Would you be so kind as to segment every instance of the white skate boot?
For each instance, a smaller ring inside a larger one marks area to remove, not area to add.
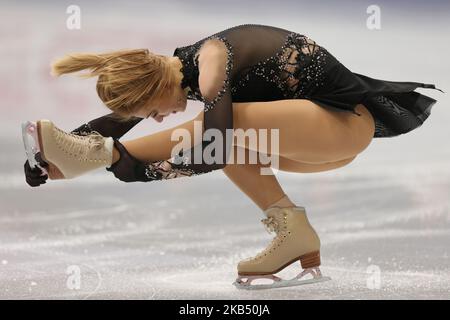
[[[238,263],[238,277],[233,284],[240,289],[264,289],[282,287],[294,286],[330,280],[330,278],[322,276],[320,269],[320,240],[317,234],[310,224],[307,218],[305,208],[296,206],[298,207],[284,208],[273,207],[266,210],[267,219],[261,220],[270,232],[275,230],[276,236],[269,246],[255,257],[246,259]],[[288,280],[284,280],[274,275],[296,261],[299,261],[304,270],[295,277]],[[274,281],[269,284],[262,284],[252,285],[251,282],[257,279],[269,279]],[[310,279],[305,279],[307,275],[311,275]]]
[[[48,174],[49,179],[71,179],[98,168],[111,166],[112,162],[113,139],[104,137],[95,131],[91,134],[83,136],[67,133],[57,127],[49,120],[44,119],[36,122],[38,123],[28,121],[22,124],[22,129],[23,139],[29,163],[31,168],[38,166],[35,156],[37,152],[41,152],[41,158],[49,164],[48,169],[40,167],[44,172]]]

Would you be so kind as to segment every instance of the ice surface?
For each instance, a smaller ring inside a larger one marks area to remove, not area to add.
[[[382,30],[370,31],[365,27],[366,5],[340,1],[338,10],[330,5],[304,8],[306,2],[290,1],[289,12],[257,9],[250,18],[244,14],[250,10],[224,12],[219,17],[214,8],[199,9],[173,0],[168,7],[159,1],[151,1],[152,9],[159,4],[161,10],[143,10],[142,3],[104,12],[104,6],[81,1],[82,11],[87,14],[81,31],[65,30],[65,8],[49,4],[36,6],[8,3],[8,16],[0,20],[2,58],[9,60],[0,66],[0,120],[0,299],[241,299],[449,299],[450,281],[450,149],[448,144],[450,115],[448,95],[432,90],[419,90],[439,100],[424,126],[402,137],[376,140],[348,166],[334,171],[311,174],[278,173],[279,181],[293,201],[305,207],[312,223],[320,234],[322,245],[322,272],[334,280],[313,285],[254,292],[237,290],[233,285],[238,261],[254,255],[265,247],[271,239],[260,222],[261,212],[222,172],[161,182],[128,184],[118,181],[109,173],[103,170],[69,181],[50,181],[38,188],[28,187],[23,176],[24,155],[19,124],[23,121],[50,118],[63,129],[74,129],[84,121],[107,113],[96,96],[93,82],[84,82],[75,77],[50,78],[48,66],[51,60],[68,52],[147,47],[156,52],[171,54],[174,46],[186,45],[201,37],[230,25],[263,21],[303,33],[322,44],[351,70],[380,79],[434,83],[449,93],[449,57],[448,9],[434,6],[397,8],[382,0]],[[145,121],[127,138],[141,136],[161,128],[156,122]],[[295,263],[280,274],[288,279],[300,271]],[[162,14],[163,10],[180,16],[172,21]],[[174,21],[184,21],[183,35]],[[175,4],[183,9],[173,11]]]
[[[5,180],[0,183],[2,202],[0,221],[0,298],[74,298],[201,299],[205,298],[216,299],[402,299],[449,298],[450,278],[449,254],[450,234],[449,203],[450,167],[437,164],[432,167],[394,165],[388,170],[358,160],[342,170],[302,175],[279,172],[278,178],[294,201],[306,207],[311,221],[318,231],[322,241],[322,270],[332,281],[300,287],[284,288],[261,292],[240,292],[232,286],[238,260],[257,254],[271,239],[260,222],[261,212],[221,173],[149,184],[141,183],[127,184],[117,181],[105,171],[101,171],[69,181],[51,181],[36,189],[26,185],[20,172],[4,173]],[[72,289],[68,282],[72,274],[66,273],[71,265],[80,271],[80,289]],[[280,273],[287,279],[301,270],[296,263]],[[379,270],[379,286],[372,280]]]

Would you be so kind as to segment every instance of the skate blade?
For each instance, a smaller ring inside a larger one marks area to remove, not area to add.
[[[275,281],[270,284],[260,284],[254,285],[236,282],[233,283],[238,289],[251,290],[269,289],[276,288],[289,287],[298,286],[316,283],[323,282],[331,280],[330,277],[321,276],[321,277],[309,279],[300,280],[295,278],[289,280],[285,280]]]
[[[34,168],[38,167],[44,172],[40,175],[44,175],[48,174],[47,170],[43,167],[39,165],[35,158],[36,154],[41,151],[39,145],[39,140],[37,134],[37,126],[35,122],[27,121],[22,123],[22,137],[24,145],[25,151],[30,167]]]

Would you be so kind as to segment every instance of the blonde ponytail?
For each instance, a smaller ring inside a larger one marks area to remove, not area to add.
[[[67,55],[60,59],[55,61],[52,65],[51,70],[51,74],[54,76],[59,76],[63,74],[71,73],[79,71],[86,69],[90,69],[97,70],[102,66],[105,59],[101,55],[91,54],[76,53]],[[91,75],[87,74],[86,77]]]
[[[122,50],[99,54],[83,53],[69,54],[53,62],[51,66],[51,74],[55,76],[76,72],[88,69],[90,71],[79,76],[83,78],[98,76],[96,88],[98,96],[109,109],[113,111],[117,120],[122,121],[127,121],[146,103],[156,101],[164,96],[172,93],[176,83],[174,74],[169,64],[168,57],[152,53],[147,49],[135,49],[131,50]]]

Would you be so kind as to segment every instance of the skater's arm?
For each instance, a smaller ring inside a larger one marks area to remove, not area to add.
[[[120,122],[111,116],[115,113],[111,113],[92,120],[80,126],[71,132],[80,135],[84,135],[89,134],[93,131],[97,131],[99,133],[103,136],[108,137],[112,137],[115,139],[119,139],[140,122],[144,118],[135,117],[131,119],[126,122]]]
[[[204,114],[202,142],[187,150],[181,150],[177,156],[172,159],[153,162],[147,165],[146,174],[149,180],[158,180],[197,175],[210,172],[214,170],[223,169],[226,165],[232,145],[232,130],[227,133],[227,129],[233,129],[233,119],[232,100],[230,88],[230,76],[233,69],[233,55],[231,47],[225,43],[215,39],[215,43],[206,56],[199,57],[199,88],[204,101]]]

